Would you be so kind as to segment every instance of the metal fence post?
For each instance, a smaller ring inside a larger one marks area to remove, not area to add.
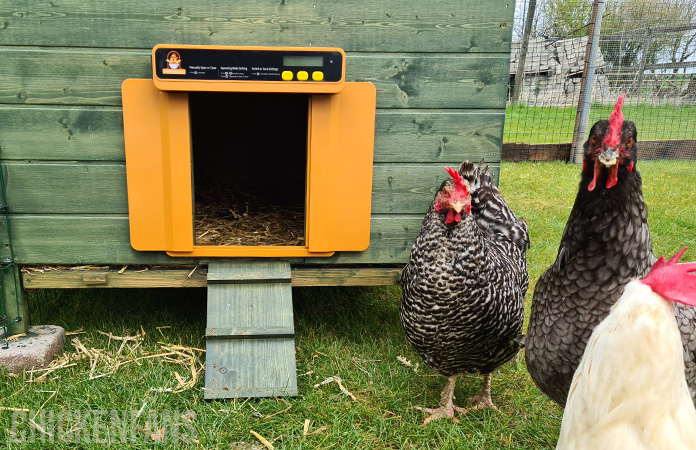
[[[602,15],[604,8],[604,0],[595,0],[593,9],[589,39],[587,46],[587,55],[584,66],[583,75],[583,80],[581,84],[580,96],[573,137],[572,152],[574,163],[580,163],[583,159],[583,146],[588,133],[589,117],[591,107],[592,89],[595,73],[595,63],[600,34]]]

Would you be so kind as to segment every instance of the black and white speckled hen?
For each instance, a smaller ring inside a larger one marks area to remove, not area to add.
[[[573,375],[580,361],[592,331],[607,315],[631,280],[644,277],[656,261],[652,250],[647,218],[647,210],[642,193],[642,177],[636,169],[637,153],[637,131],[633,122],[623,120],[621,108],[624,99],[621,95],[609,120],[595,122],[585,145],[583,168],[578,193],[563,234],[556,260],[542,275],[535,286],[527,335],[525,353],[528,370],[538,388],[561,406],[565,406]],[[696,364],[694,360],[696,346],[695,309],[678,303],[675,310],[683,341],[687,381],[693,396],[696,379]]]
[[[455,418],[455,413],[468,411],[453,404],[455,384],[459,374],[467,372],[481,373],[485,376],[481,393],[471,399],[474,408],[494,407],[490,394],[491,372],[515,356],[521,346],[520,341],[524,315],[524,301],[529,281],[526,263],[526,250],[530,244],[526,223],[512,212],[494,184],[488,170],[465,161],[457,172],[447,167],[451,177],[442,183],[426,215],[401,278],[402,294],[400,306],[400,319],[407,338],[431,370],[448,377],[438,408],[419,408],[430,414],[425,423],[441,418]]]

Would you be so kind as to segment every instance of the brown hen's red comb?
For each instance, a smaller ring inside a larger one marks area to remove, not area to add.
[[[614,109],[610,115],[609,122],[609,127],[604,142],[605,145],[613,148],[619,145],[621,136],[621,129],[623,122],[623,114],[621,109],[625,95],[625,93],[620,96],[615,105]]]
[[[445,169],[453,179],[454,180],[456,185],[461,188],[468,192],[468,189],[462,177],[459,173],[459,172],[455,170],[450,167],[445,167]]]
[[[684,263],[678,264],[678,261],[688,247],[685,247],[675,254],[670,260],[666,262],[664,256],[660,257],[646,277],[641,282],[647,285],[656,293],[669,300],[678,302],[692,306],[696,306],[696,275],[690,272],[696,272],[696,263]]]

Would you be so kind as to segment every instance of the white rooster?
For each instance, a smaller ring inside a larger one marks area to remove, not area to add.
[[[668,261],[661,257],[644,279],[631,281],[609,314],[593,331],[579,366],[574,375],[563,418],[557,450],[600,450],[604,449],[661,450],[696,449],[696,411],[686,384],[682,345],[674,313],[674,301],[696,307],[696,273],[696,263],[677,264],[685,248]]]

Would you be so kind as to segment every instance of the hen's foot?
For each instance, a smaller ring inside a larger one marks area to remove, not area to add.
[[[446,406],[441,406],[437,408],[430,408],[416,407],[414,408],[425,412],[431,415],[426,417],[423,423],[425,426],[435,420],[446,418],[452,419],[453,423],[459,423],[459,420],[454,416],[458,413],[462,414],[467,412],[467,409],[458,407],[450,404]]]
[[[465,411],[472,411],[480,409],[490,408],[496,411],[498,410],[497,406],[493,403],[489,394],[488,397],[477,395],[469,399],[469,400],[473,406]]]
[[[424,421],[423,424],[426,425],[437,419],[446,418],[451,418],[453,422],[458,423],[458,419],[455,418],[455,414],[465,412],[465,409],[454,406],[453,401],[456,382],[458,375],[449,376],[445,386],[441,394],[440,407],[436,408],[430,408],[414,407],[418,409],[430,414]]]
[[[490,408],[496,411],[499,409],[493,404],[491,397],[491,382],[492,374],[484,374],[483,384],[480,393],[475,396],[470,398],[469,400],[473,406],[465,412],[481,409]]]

